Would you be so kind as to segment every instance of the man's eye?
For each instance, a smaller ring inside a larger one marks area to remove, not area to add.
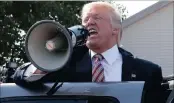
[[[101,20],[103,18],[99,17],[94,17],[96,21],[97,20]]]
[[[86,18],[85,17],[84,22],[87,22],[88,20],[88,18]]]

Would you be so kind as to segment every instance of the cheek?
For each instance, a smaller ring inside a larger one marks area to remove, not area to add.
[[[110,41],[113,37],[111,30],[106,28],[107,29],[103,30],[103,32],[100,38],[101,41],[105,43]]]
[[[109,38],[112,34],[112,32],[111,28],[107,26],[103,26],[103,30],[102,28],[100,31],[103,37]]]
[[[100,39],[108,40],[106,39],[111,38],[113,33],[112,32],[112,27],[107,23],[102,23],[98,24],[100,35]]]

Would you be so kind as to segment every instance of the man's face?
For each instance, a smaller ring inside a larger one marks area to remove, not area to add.
[[[90,36],[88,36],[86,44],[89,49],[103,48],[107,48],[107,46],[108,46],[113,42],[114,42],[115,39],[112,38],[115,38],[112,31],[114,30],[112,30],[112,26],[111,24],[109,12],[107,10],[100,7],[95,6],[89,9],[83,14],[82,19],[82,25],[83,25],[89,30]]]

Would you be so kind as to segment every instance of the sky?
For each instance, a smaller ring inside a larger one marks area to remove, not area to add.
[[[116,1],[116,3],[124,5],[127,9],[128,10],[128,14],[127,17],[129,17],[135,14],[148,7],[158,2],[159,1],[154,1],[156,0],[152,1]]]

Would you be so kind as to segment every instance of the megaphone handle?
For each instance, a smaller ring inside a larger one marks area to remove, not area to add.
[[[46,94],[49,95],[51,95],[54,94],[61,86],[62,88],[63,82],[59,85],[58,86],[56,85],[60,82],[57,80],[56,82],[52,87]],[[57,87],[56,88],[56,86],[57,86]]]

